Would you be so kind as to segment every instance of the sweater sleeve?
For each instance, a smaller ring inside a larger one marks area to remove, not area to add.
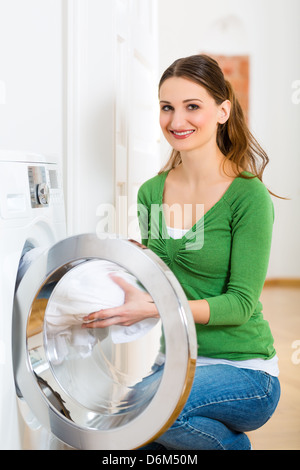
[[[258,179],[249,181],[248,189],[231,205],[232,215],[232,241],[230,275],[227,289],[224,294],[206,299],[210,307],[210,318],[208,326],[227,325],[241,325],[247,322],[256,309],[265,280],[269,261],[274,215],[273,203],[267,190]]]

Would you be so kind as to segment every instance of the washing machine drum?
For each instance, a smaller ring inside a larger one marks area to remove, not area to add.
[[[42,425],[49,429],[57,438],[76,449],[137,449],[158,437],[172,424],[184,406],[192,385],[196,360],[196,337],[193,319],[184,292],[169,268],[151,250],[139,248],[128,240],[106,238],[100,239],[93,235],[82,235],[63,240],[39,256],[29,267],[18,286],[15,296],[13,320],[13,365],[17,392],[27,403]],[[149,293],[156,305],[160,315],[160,319],[147,319],[130,326],[86,329],[82,327],[86,315],[92,312],[123,305],[125,293],[111,275],[120,277],[135,288]]]

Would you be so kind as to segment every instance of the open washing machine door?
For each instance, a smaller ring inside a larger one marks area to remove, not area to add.
[[[194,321],[184,292],[170,269],[150,250],[143,250],[127,240],[106,238],[101,240],[95,235],[80,235],[63,240],[46,251],[30,266],[18,285],[15,296],[13,319],[13,335],[12,340],[14,375],[18,395],[25,400],[40,423],[61,441],[75,449],[124,450],[136,449],[153,440],[168,429],[182,410],[191,389],[195,368],[197,351]],[[124,292],[108,276],[111,272],[150,294],[160,314],[160,320],[146,320],[130,327],[113,327],[102,329],[81,329],[83,316],[96,310],[121,305],[124,300]]]

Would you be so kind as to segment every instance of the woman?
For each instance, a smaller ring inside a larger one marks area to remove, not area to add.
[[[142,243],[155,252],[173,271],[186,293],[196,325],[198,344],[198,360],[192,392],[181,414],[171,427],[151,448],[248,450],[252,446],[245,432],[256,429],[264,424],[273,414],[279,400],[280,392],[276,352],[268,323],[263,319],[262,308],[259,298],[265,281],[270,251],[273,221],[273,207],[269,193],[261,180],[268,158],[247,128],[241,108],[228,81],[215,61],[206,55],[197,55],[175,61],[163,74],[159,85],[160,123],[163,133],[173,150],[170,160],[159,174],[141,186],[137,201],[143,207],[141,221]],[[86,318],[96,322],[89,327],[104,327],[115,323],[129,325],[146,317],[154,317],[159,314],[147,295],[139,292],[115,278],[125,292],[125,303],[123,307],[97,312]],[[163,218],[153,211],[153,207],[163,207]]]

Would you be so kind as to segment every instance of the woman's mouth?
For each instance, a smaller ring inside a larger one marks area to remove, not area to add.
[[[195,132],[194,130],[178,131],[174,130],[170,130],[171,134],[177,139],[185,139],[187,138]]]

